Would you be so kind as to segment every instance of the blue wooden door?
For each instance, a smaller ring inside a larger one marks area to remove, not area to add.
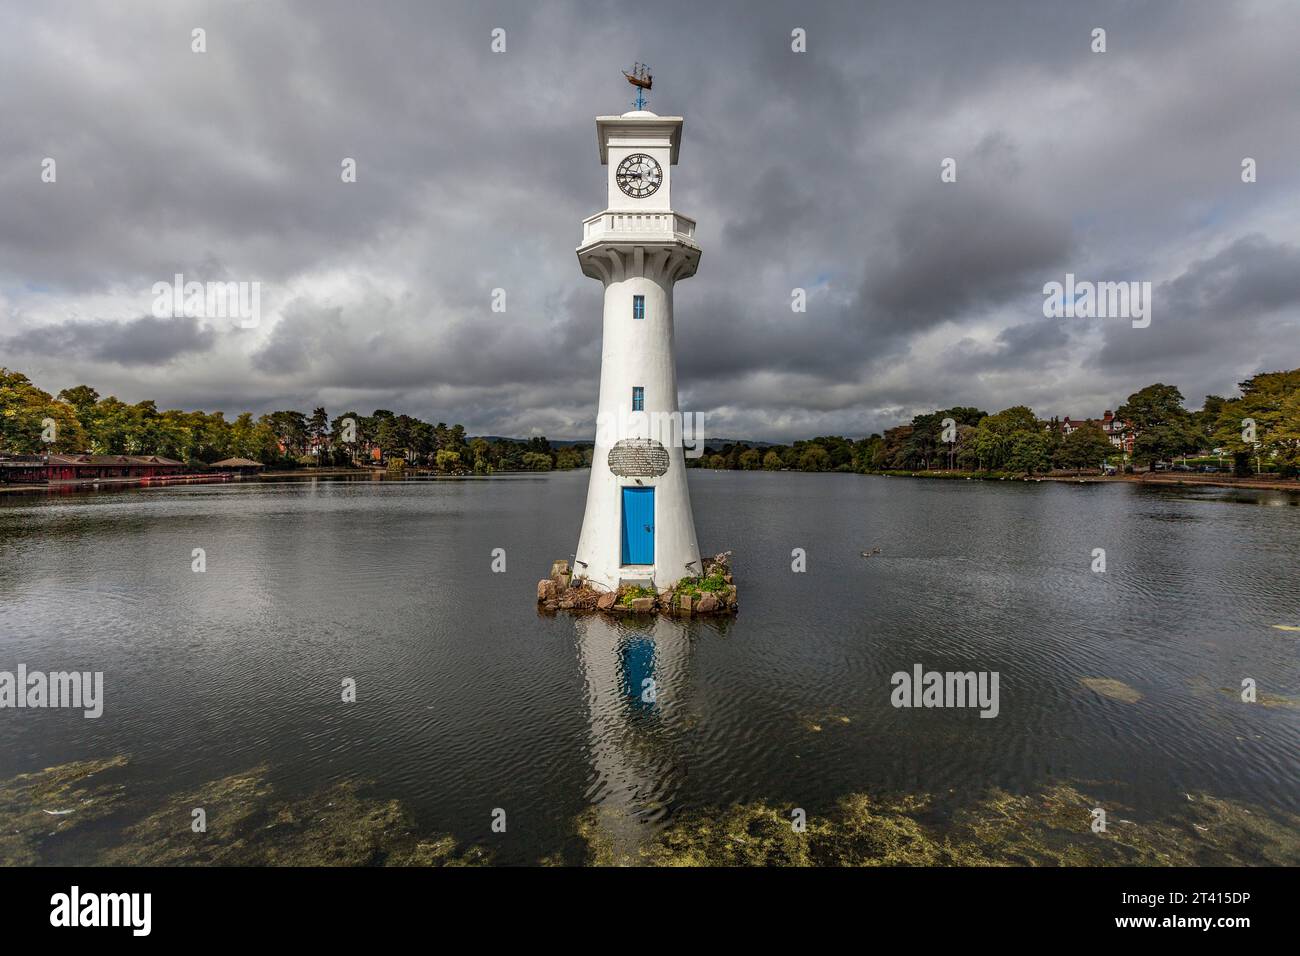
[[[654,561],[654,487],[623,487],[622,492],[621,562],[625,565],[652,565]]]

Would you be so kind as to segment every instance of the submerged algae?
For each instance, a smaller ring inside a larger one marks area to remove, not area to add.
[[[42,847],[75,834],[84,834],[90,825],[112,814],[125,799],[125,787],[102,778],[107,772],[126,765],[127,757],[118,756],[109,759],[77,761],[14,777],[0,784],[0,865],[32,865],[42,862]]]
[[[65,838],[74,821],[60,818],[59,831],[51,832],[42,808],[47,802],[74,803],[89,811],[82,816],[87,821],[115,812],[135,821],[119,828],[107,845],[80,845],[77,862],[86,865],[278,865],[301,866],[414,865],[464,865],[490,862],[488,855],[475,846],[462,851],[449,835],[427,840],[419,839],[412,821],[398,802],[362,798],[355,783],[345,782],[296,800],[280,796],[268,782],[268,767],[261,766],[181,792],[152,807],[123,787],[73,790],[75,785],[103,769],[127,765],[125,756],[106,761],[90,761],[51,768],[0,783],[0,865],[49,863],[55,838]],[[195,809],[203,810],[204,829],[194,830]]]
[[[560,865],[573,858],[593,865],[722,866],[1295,865],[1300,862],[1300,820],[1199,793],[1167,813],[1139,821],[1134,808],[1097,800],[1069,784],[1057,784],[1034,793],[1015,795],[993,790],[974,803],[955,805],[956,797],[847,795],[825,814],[809,814],[797,831],[794,808],[756,802],[681,813],[659,828],[645,827],[629,842],[628,817],[607,807],[590,809],[575,820],[576,856],[557,851],[537,861],[543,865]],[[493,863],[492,855],[479,846],[461,847],[453,837],[422,835],[399,801],[364,797],[359,784],[345,782],[298,799],[276,793],[264,765],[172,795],[159,806],[104,778],[128,763],[125,757],[68,764],[0,781],[0,864],[42,864],[75,853],[80,864],[159,865],[473,865]],[[1091,831],[1095,807],[1107,810],[1106,832]],[[194,808],[204,809],[207,832],[193,832]],[[127,821],[106,835],[108,817]]]
[[[1222,687],[1218,689],[1226,695],[1248,704],[1253,703],[1263,707],[1272,708],[1300,709],[1300,698],[1264,691],[1256,690],[1256,697],[1253,702],[1241,700],[1242,691],[1238,688]]]
[[[752,802],[712,812],[694,812],[680,817],[631,853],[618,853],[602,827],[599,813],[590,810],[579,822],[578,831],[589,847],[588,864],[597,865],[710,866],[1060,866],[1293,865],[1300,861],[1300,817],[1280,821],[1236,803],[1202,795],[1189,799],[1186,811],[1142,823],[1119,817],[1131,809],[1112,805],[1107,833],[1091,831],[1092,809],[1102,805],[1068,785],[1056,785],[1033,795],[1013,795],[995,790],[976,805],[959,810],[940,826],[932,799],[916,797],[881,799],[858,793],[844,798],[825,816],[808,816],[803,833],[794,830],[792,809]]]
[[[1134,688],[1120,681],[1110,678],[1081,678],[1080,683],[1086,687],[1104,697],[1126,703],[1135,703],[1142,699],[1142,694]]]
[[[1258,693],[1258,701],[1262,706],[1269,707],[1279,707],[1293,709],[1300,709],[1300,699],[1295,697],[1265,692]]]

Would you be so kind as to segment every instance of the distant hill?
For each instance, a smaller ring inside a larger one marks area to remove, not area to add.
[[[707,438],[704,443],[706,447],[712,447],[719,448],[726,445],[743,445],[754,448],[776,447],[779,443],[748,439],[720,438]]]
[[[532,439],[501,436],[484,435],[486,436],[467,436],[466,442],[472,441],[479,438],[489,442],[509,442],[521,444],[527,444]],[[588,445],[593,444],[593,440],[570,440],[548,439],[549,445],[553,447],[562,447],[578,445]]]

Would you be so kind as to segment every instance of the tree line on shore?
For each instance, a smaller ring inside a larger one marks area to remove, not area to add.
[[[1115,410],[1116,436],[1132,444],[1130,459],[1094,421],[1066,430],[1058,419],[1041,420],[1023,404],[990,414],[973,407],[958,406],[915,416],[910,422],[858,440],[826,435],[785,445],[753,447],[741,442],[706,448],[702,457],[686,459],[688,466],[723,469],[870,472],[939,470],[1035,475],[1058,469],[1098,468],[1104,461],[1123,466],[1126,459],[1140,466],[1217,449],[1230,458],[1236,474],[1267,471],[1294,478],[1300,471],[1300,369],[1258,374],[1239,384],[1239,397],[1207,396],[1200,410],[1188,410],[1177,387],[1159,383],[1138,390]],[[221,412],[158,410],[153,400],[129,404],[80,384],[51,396],[20,373],[0,368],[0,452],[10,454],[71,453],[159,455],[198,466],[233,457],[249,458],[275,468],[383,463],[395,469],[422,468],[447,475],[582,468],[591,465],[591,444],[554,447],[545,437],[520,440],[467,437],[462,425],[434,424],[379,408],[367,416],[351,410],[332,417],[324,409],[276,411],[256,418],[247,411],[229,422]]]
[[[228,421],[222,412],[159,410],[151,399],[130,405],[84,384],[68,388],[53,396],[36,386],[24,374],[0,368],[0,452],[11,454],[70,453],[158,455],[199,467],[229,458],[247,458],[277,469],[310,466],[348,467],[359,461],[385,465],[395,470],[421,468],[444,474],[490,474],[502,471],[545,471],[589,466],[592,447],[579,445],[554,446],[543,436],[524,441],[467,437],[463,426],[429,422],[380,408],[366,416],[352,410],[332,417],[320,406],[309,415],[295,410],[275,411],[256,418],[247,411]]]
[[[788,445],[752,447],[741,442],[706,448],[702,457],[687,460],[690,466],[716,469],[826,471],[869,473],[936,470],[1033,475],[1059,470],[1100,469],[1105,463],[1117,467],[1154,467],[1156,462],[1220,451],[1238,476],[1260,471],[1294,478],[1300,471],[1300,369],[1258,374],[1239,384],[1239,397],[1206,396],[1200,410],[1189,410],[1179,389],[1159,382],[1138,390],[1116,409],[1114,431],[1108,435],[1099,422],[1073,423],[1068,431],[1060,419],[1039,419],[1028,406],[1019,405],[991,414],[974,407],[958,406],[915,416],[912,421],[859,440],[826,435]]]

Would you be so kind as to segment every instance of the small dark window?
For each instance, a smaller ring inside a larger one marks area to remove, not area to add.
[[[644,411],[644,388],[640,386],[634,386],[632,392],[632,411]]]
[[[645,318],[645,297],[642,295],[633,295],[633,319],[640,320]]]

